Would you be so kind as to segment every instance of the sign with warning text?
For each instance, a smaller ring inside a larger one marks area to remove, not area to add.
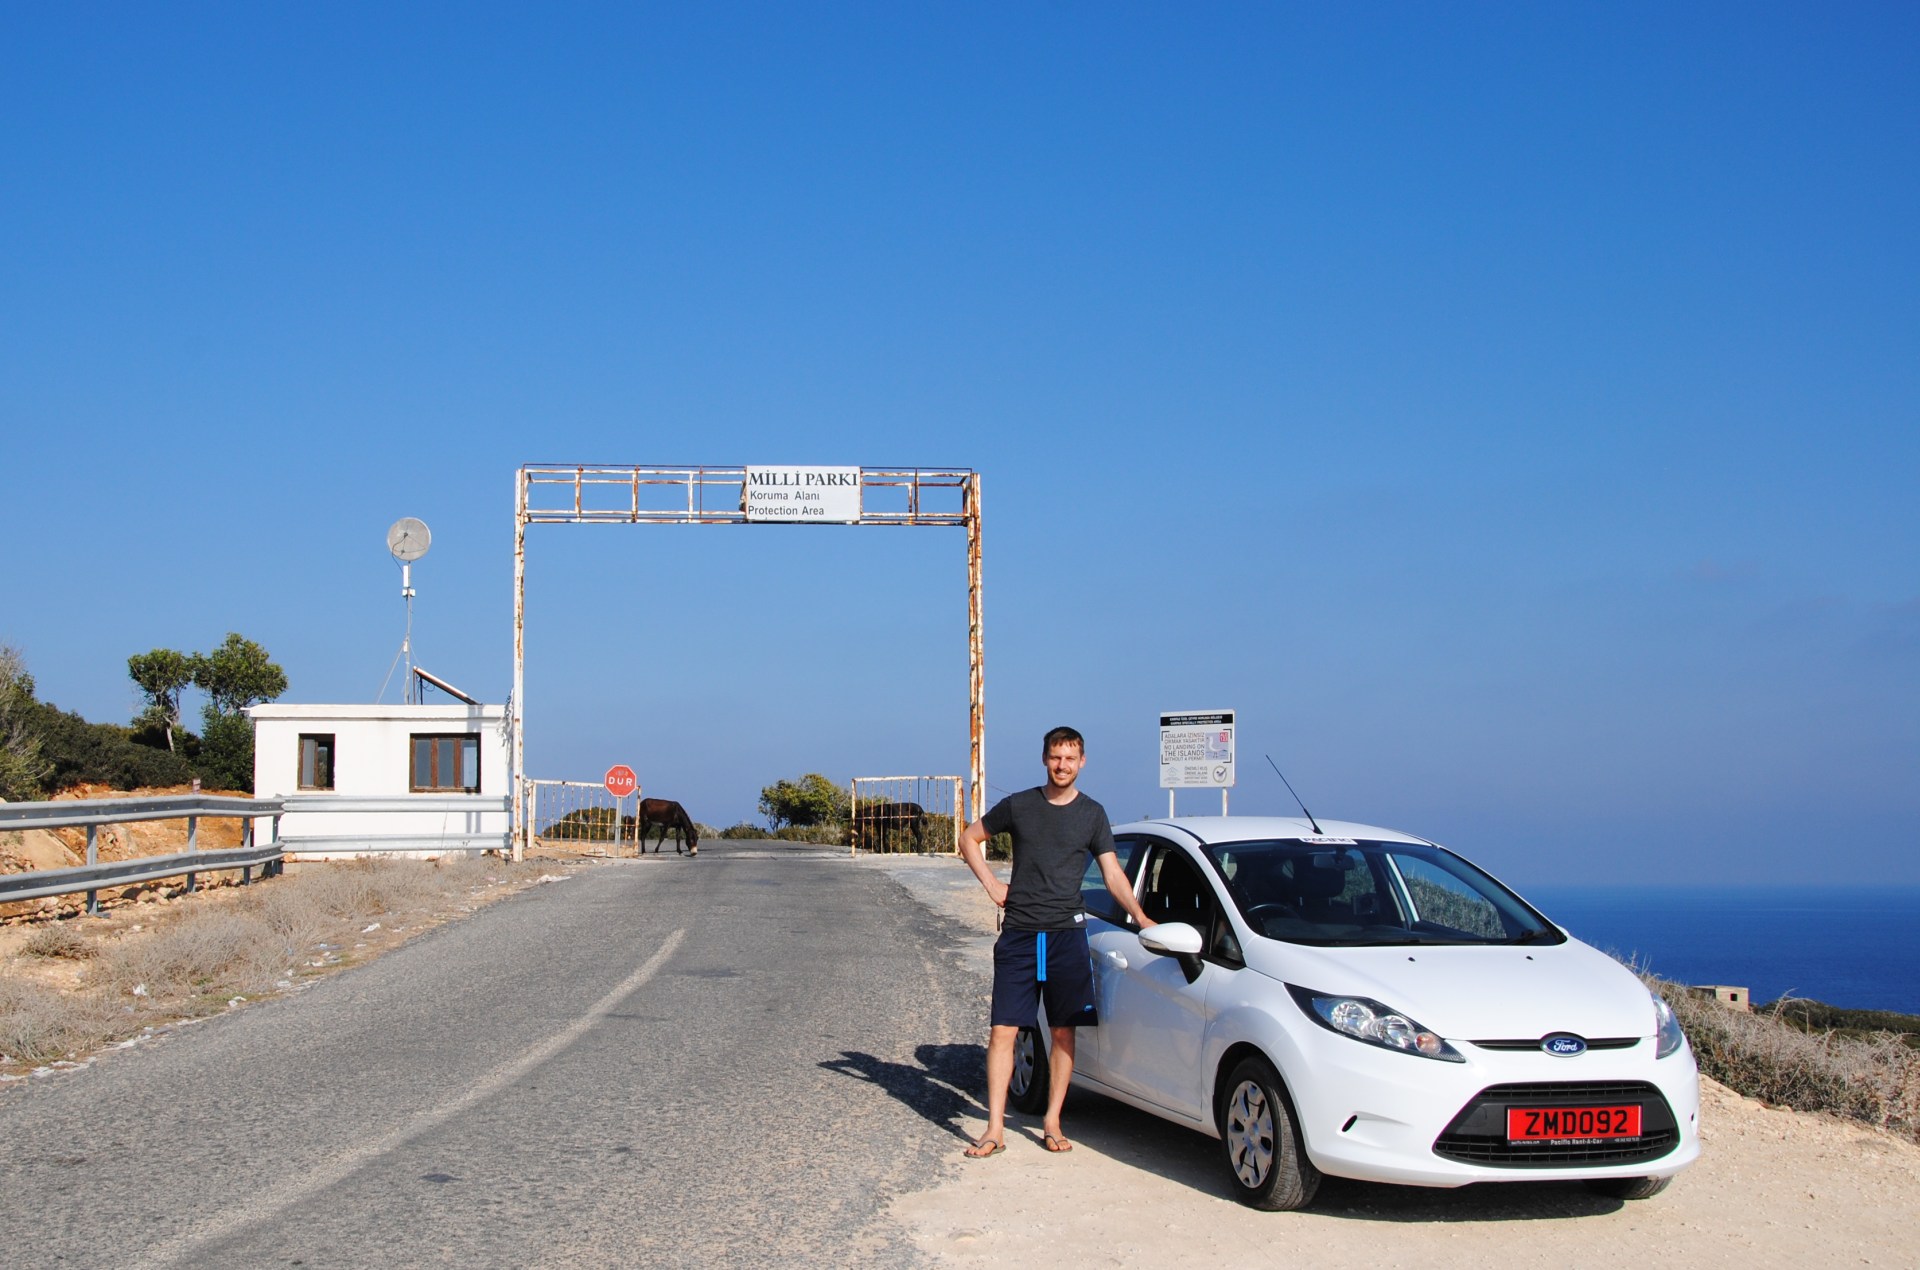
[[[1234,742],[1235,714],[1233,710],[1163,713],[1160,717],[1160,787],[1168,789],[1191,788],[1228,788],[1235,784]]]

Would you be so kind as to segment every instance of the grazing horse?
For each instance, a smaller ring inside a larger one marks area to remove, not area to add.
[[[686,855],[697,856],[698,835],[694,823],[679,802],[664,799],[644,798],[638,804],[637,854],[646,854],[645,836],[650,827],[658,826],[660,831],[654,850],[658,853],[668,832],[678,829],[682,841],[676,841],[676,853],[682,853],[683,842]]]

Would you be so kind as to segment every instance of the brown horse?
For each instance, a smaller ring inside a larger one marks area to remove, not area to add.
[[[657,854],[669,830],[679,830],[680,839],[676,843],[676,854],[683,852],[690,856],[697,856],[698,835],[694,823],[679,802],[664,799],[644,798],[638,803],[637,848],[638,855],[646,852],[645,837],[650,827],[658,826],[660,831],[654,850]]]

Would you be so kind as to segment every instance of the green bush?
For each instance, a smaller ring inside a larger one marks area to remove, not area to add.
[[[849,797],[846,792],[822,774],[809,772],[797,782],[782,780],[762,789],[758,808],[768,819],[770,825],[808,826],[843,821],[847,818]]]
[[[209,703],[203,712],[203,731],[196,766],[204,784],[209,788],[253,792],[254,732],[252,721],[242,714],[221,712]]]
[[[36,702],[31,725],[42,743],[42,754],[52,768],[47,787],[56,791],[84,783],[105,784],[121,790],[186,784],[193,778],[194,768],[185,756],[134,743],[130,729],[119,725],[90,723],[76,713],[62,711],[52,704]],[[251,789],[251,735],[249,730],[247,788]]]
[[[757,826],[742,822],[719,831],[718,838],[726,839],[766,840],[774,837],[771,833]]]
[[[801,826],[784,826],[774,832],[773,837],[785,841],[830,845],[847,845],[846,826],[842,824],[817,824]]]

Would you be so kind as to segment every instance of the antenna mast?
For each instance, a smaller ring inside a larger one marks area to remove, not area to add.
[[[406,666],[404,695],[406,704],[418,704],[422,692],[417,685],[411,653],[411,631],[415,593],[411,580],[411,563],[425,555],[431,543],[431,534],[424,522],[412,517],[405,517],[395,522],[388,531],[387,544],[390,552],[402,567],[402,593],[406,614],[406,622],[401,654]]]

